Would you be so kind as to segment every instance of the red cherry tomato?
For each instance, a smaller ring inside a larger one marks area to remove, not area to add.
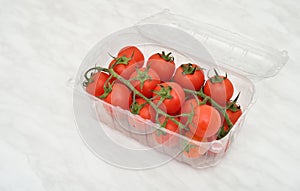
[[[220,105],[223,106],[225,106],[227,101],[232,97],[234,90],[233,86],[231,82],[227,77],[221,76],[216,75],[216,76],[209,78],[206,82],[204,86],[204,93],[209,96]]]
[[[235,103],[234,102],[233,105],[226,110],[226,112],[229,118],[233,125],[235,124],[242,114],[242,110],[241,110],[240,106]],[[228,131],[229,130],[228,125],[225,119],[224,122],[224,131]],[[232,103],[233,102],[228,102],[229,105],[231,105]]]
[[[173,146],[177,145],[179,141],[179,136],[178,138],[177,134],[172,134],[163,130],[157,130],[153,135],[156,142],[160,144],[163,144],[169,146]],[[173,132],[179,133],[179,128],[177,124],[170,119],[167,118],[163,116],[162,115],[159,119],[160,124],[166,129]],[[177,118],[173,118],[177,121],[179,121],[179,119]]]
[[[160,100],[164,100],[160,103],[166,107],[168,115],[169,114],[174,114],[179,111],[181,107],[184,102],[185,98],[185,94],[182,87],[178,84],[174,82],[167,82],[159,84],[158,84],[154,90],[153,93],[154,100],[159,102]]]
[[[138,68],[142,67],[144,64],[144,56],[143,54],[137,47],[133,46],[128,46],[123,48],[119,51],[118,56],[119,57],[124,56],[128,57],[127,58],[132,56],[132,58],[139,67]]]
[[[109,75],[103,72],[98,72],[93,75],[92,75],[90,80],[88,81],[86,86],[86,90],[88,93],[97,97],[101,96],[104,92],[104,86],[109,77]]]
[[[131,105],[132,101],[132,97],[131,93],[133,93],[123,84],[119,83],[115,83],[112,87],[112,88],[111,92],[107,95],[107,97],[102,100],[106,101],[108,103],[112,104],[112,105],[121,107],[123,109],[129,110],[129,106]]]
[[[183,151],[183,153],[186,157],[191,158],[197,158],[201,156],[201,155],[205,153],[206,152],[201,150],[203,149],[198,145],[200,144],[197,144],[193,141],[197,141],[200,142],[204,140],[201,138],[199,138],[194,135],[189,130],[186,134],[185,132],[185,136],[192,140],[192,141],[187,144]]]
[[[174,75],[173,80],[183,87],[184,88],[199,91],[202,86],[204,83],[204,78],[205,80],[204,74],[201,68],[197,65],[188,63],[189,64],[183,64],[179,67],[177,69]]]
[[[185,102],[182,108],[182,113],[189,113],[194,112],[194,114],[191,121],[188,125],[188,128],[189,126],[191,132],[196,136],[201,138],[205,138],[210,137],[216,134],[221,126],[221,119],[219,114],[217,110],[211,106],[207,105],[198,105],[196,100],[191,99]],[[189,122],[186,117],[182,117],[182,121],[185,122]]]
[[[143,121],[141,118],[151,120],[152,121],[154,122],[155,120],[155,114],[156,114],[155,110],[151,107],[149,103],[147,103],[144,99],[140,98],[138,98],[131,104],[130,109],[131,113],[135,114],[137,114],[133,116],[129,116],[128,119],[129,124],[133,127],[140,130],[145,130],[150,129],[149,125]],[[140,118],[136,116],[138,116],[142,117]]]
[[[155,113],[156,113],[152,108],[149,103],[147,103],[144,99],[140,98],[137,98],[133,104],[132,102],[130,109],[131,113],[139,115],[143,118],[146,119],[150,119],[148,120],[154,121],[155,119]]]
[[[119,51],[118,56],[112,60],[110,64],[109,63],[109,68],[113,68],[116,73],[117,73],[126,79],[128,79],[131,74],[137,69],[135,68],[140,68],[143,66],[144,62],[144,57],[142,53],[137,47],[133,46],[127,46],[129,47],[125,47]]]
[[[156,71],[159,76],[161,80],[161,81],[165,82],[170,81],[175,70],[174,56],[171,56],[171,52],[168,54],[166,55],[163,51],[161,54],[159,53],[154,54],[149,58],[147,62],[147,66],[150,66],[150,68]]]
[[[235,124],[242,114],[242,112],[241,108],[237,103],[237,101],[239,97],[240,93],[239,93],[236,98],[232,101],[228,101],[226,105],[226,113],[229,119],[233,125]],[[218,139],[223,138],[228,132],[230,130],[227,122],[224,118],[223,114],[220,113],[221,119],[222,123],[223,121],[223,126],[224,126],[218,134]]]
[[[160,79],[158,75],[155,71],[151,69],[141,68],[132,73],[130,77],[131,83],[139,92],[148,98],[151,98],[153,94],[153,91],[156,86],[156,85],[160,83]]]

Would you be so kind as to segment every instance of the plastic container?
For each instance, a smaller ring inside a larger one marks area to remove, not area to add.
[[[82,62],[75,80],[74,101],[74,111],[78,128],[83,139],[90,149],[99,157],[107,162],[124,168],[137,169],[151,168],[165,163],[173,159],[186,163],[197,168],[212,166],[218,163],[227,151],[237,135],[250,108],[254,102],[255,90],[253,81],[259,80],[276,75],[283,65],[288,61],[287,51],[279,51],[223,29],[164,11],[148,18],[135,25],[112,34],[97,43]],[[243,110],[243,114],[227,135],[222,139],[209,142],[202,142],[192,141],[201,154],[198,158],[190,158],[185,156],[182,151],[191,140],[181,135],[174,133],[173,139],[179,139],[180,144],[169,146],[157,144],[153,139],[153,135],[159,126],[151,122],[135,116],[129,112],[106,103],[88,94],[82,85],[84,72],[95,65],[107,67],[111,59],[108,52],[114,55],[123,47],[133,45],[141,49],[145,56],[164,50],[173,52],[176,65],[189,62],[196,63],[205,68],[207,72],[216,67],[221,72],[227,72],[235,88],[234,96],[241,91],[239,102]],[[137,140],[128,145],[129,139]]]

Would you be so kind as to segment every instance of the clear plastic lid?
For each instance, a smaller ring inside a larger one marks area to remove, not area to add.
[[[241,74],[255,81],[270,77],[275,76],[287,62],[289,58],[286,50],[281,51],[267,46],[243,36],[215,26],[188,18],[170,13],[168,10],[164,10],[164,11],[144,19],[137,24],[135,27],[144,26],[140,28],[142,34],[153,40],[160,41],[164,41],[164,38],[158,35],[162,33],[158,31],[156,36],[154,30],[148,30],[152,32],[147,32],[147,28],[145,31],[145,25],[164,25],[174,27],[190,34],[204,46],[208,50],[199,52],[199,51],[185,47],[184,52],[191,55],[196,56],[200,59],[211,57],[200,55],[204,52],[209,52],[214,61],[215,64]],[[175,37],[173,40],[176,41],[182,40]],[[172,31],[170,29],[170,35],[172,35]],[[192,42],[188,42],[187,46]],[[207,62],[211,62],[211,60],[207,60]]]

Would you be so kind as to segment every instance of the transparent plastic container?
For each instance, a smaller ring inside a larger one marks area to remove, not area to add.
[[[171,14],[169,11],[164,11],[143,20],[135,25],[112,34],[98,42],[85,58],[80,67],[75,80],[74,93],[74,111],[78,128],[83,139],[89,148],[99,157],[107,162],[124,168],[137,169],[151,168],[165,163],[173,159],[183,162],[197,168],[213,166],[221,160],[235,139],[254,100],[255,93],[254,82],[277,74],[282,67],[288,60],[287,51],[281,51],[271,48],[239,35],[220,28],[184,17]],[[187,62],[196,63],[206,69],[206,75],[212,68],[217,68],[220,73],[227,73],[235,88],[234,96],[241,92],[239,103],[243,111],[242,115],[227,135],[221,139],[208,142],[198,142],[176,133],[167,132],[174,135],[172,139],[179,139],[178,144],[170,146],[157,144],[153,139],[153,135],[159,127],[158,125],[134,115],[127,111],[109,104],[88,94],[82,85],[84,72],[95,65],[107,67],[111,59],[108,52],[114,55],[122,48],[130,45],[136,46],[145,54],[145,59],[152,54],[163,50],[167,52],[171,51],[175,58],[176,67]],[[114,141],[124,139],[123,135],[136,141],[132,144],[143,144],[137,149],[120,148],[123,146]],[[187,144],[194,144],[201,154],[198,158],[190,158],[184,155],[183,151]]]

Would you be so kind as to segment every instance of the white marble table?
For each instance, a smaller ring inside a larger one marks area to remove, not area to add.
[[[284,1],[276,0],[250,1],[246,2],[229,1],[225,4],[220,1],[179,1],[173,2],[156,0],[148,1],[99,1],[95,0],[79,1],[63,0],[59,1],[9,0],[0,0],[0,142],[0,191],[55,191],[70,190],[74,191],[119,190],[223,190],[300,190],[300,145],[299,136],[300,132],[299,107],[299,76],[300,66],[297,62],[300,57],[300,3],[292,0]],[[197,170],[174,161],[155,169],[144,171],[135,171],[120,169],[109,165],[95,157],[84,145],[76,129],[72,108],[72,90],[66,87],[66,81],[75,74],[82,60],[93,44],[113,31],[129,26],[141,19],[163,9],[168,7],[174,13],[179,13],[251,36],[272,46],[288,50],[291,60],[276,77],[262,81],[257,84],[258,100],[248,115],[246,123],[237,140],[223,161],[215,167],[201,170]]]

